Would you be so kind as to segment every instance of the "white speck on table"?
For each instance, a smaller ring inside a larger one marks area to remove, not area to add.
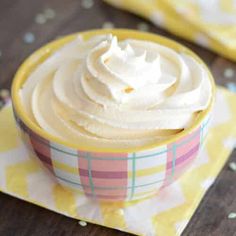
[[[85,9],[89,9],[93,7],[94,3],[94,1],[92,0],[82,0],[81,2],[81,6]]]
[[[235,173],[236,171],[236,162],[230,162],[229,165],[230,170],[234,171]]]
[[[25,34],[23,38],[23,41],[28,44],[32,44],[35,40],[35,35],[33,33],[29,32],[25,33]]]
[[[114,23],[107,21],[108,22],[104,22],[102,26],[102,28],[106,29],[110,29],[114,28]]]
[[[48,8],[46,9],[45,9],[43,13],[44,13],[44,17],[48,18],[46,19],[51,19],[55,18],[56,14],[55,10],[51,9],[53,8]]]
[[[230,82],[226,84],[226,87],[232,92],[236,93],[236,83],[232,82]]]
[[[78,222],[80,226],[84,227],[87,226],[87,222],[83,221],[80,221]]]
[[[235,73],[233,69],[230,68],[226,68],[224,71],[224,77],[227,78],[232,78],[233,77]]]
[[[44,15],[45,14],[38,13],[40,14],[37,14],[35,18],[35,22],[38,24],[45,24],[47,20]]]
[[[228,215],[228,219],[236,219],[236,212],[232,212]]]

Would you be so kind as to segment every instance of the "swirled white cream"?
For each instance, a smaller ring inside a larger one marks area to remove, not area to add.
[[[22,102],[26,111],[31,119],[47,132],[75,144],[87,145],[99,148],[107,147],[112,148],[137,147],[155,143],[179,132],[193,123],[199,111],[206,109],[211,99],[212,90],[208,75],[204,67],[192,57],[177,52],[164,46],[148,41],[129,39],[119,42],[115,36],[109,35],[101,35],[85,41],[78,37],[53,54],[32,72],[20,91]]]

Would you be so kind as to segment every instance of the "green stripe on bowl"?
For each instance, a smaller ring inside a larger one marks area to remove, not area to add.
[[[133,153],[132,156],[132,181],[131,190],[130,199],[132,199],[134,195],[135,189],[135,184],[136,178],[135,180],[136,176],[136,153]]]

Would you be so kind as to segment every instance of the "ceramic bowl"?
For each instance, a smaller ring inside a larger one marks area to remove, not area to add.
[[[191,163],[197,157],[207,135],[210,117],[214,99],[215,84],[210,72],[202,61],[193,52],[182,45],[159,35],[128,30],[96,30],[78,33],[64,37],[50,43],[33,53],[19,68],[15,76],[12,87],[12,101],[16,120],[24,141],[27,145],[29,151],[34,151],[35,155],[52,173],[60,184],[66,187],[74,190],[94,199],[106,201],[122,201],[135,200],[147,197],[157,193],[160,189],[171,183],[188,170]],[[120,39],[130,38],[148,40],[159,43],[174,49],[179,52],[183,52],[192,56],[204,66],[209,74],[213,89],[213,95],[209,106],[205,111],[201,112],[193,125],[172,137],[155,145],[148,146],[136,149],[113,150],[109,147],[102,151],[97,150],[88,146],[79,146],[62,140],[49,134],[43,130],[28,117],[22,106],[19,94],[19,90],[28,76],[36,66],[41,63],[56,50],[75,38],[79,34],[86,39],[95,35],[109,33],[116,35]]]

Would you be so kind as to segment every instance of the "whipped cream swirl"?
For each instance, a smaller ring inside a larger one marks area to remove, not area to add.
[[[100,148],[106,147],[111,148],[138,147],[156,143],[177,133],[191,125],[200,111],[206,109],[211,99],[212,90],[207,71],[201,64],[188,55],[180,53],[159,44],[147,41],[128,39],[118,42],[117,37],[110,35],[99,35],[85,42],[80,36],[54,53],[32,72],[20,91],[22,102],[30,118],[46,131],[51,134],[72,143]]]

